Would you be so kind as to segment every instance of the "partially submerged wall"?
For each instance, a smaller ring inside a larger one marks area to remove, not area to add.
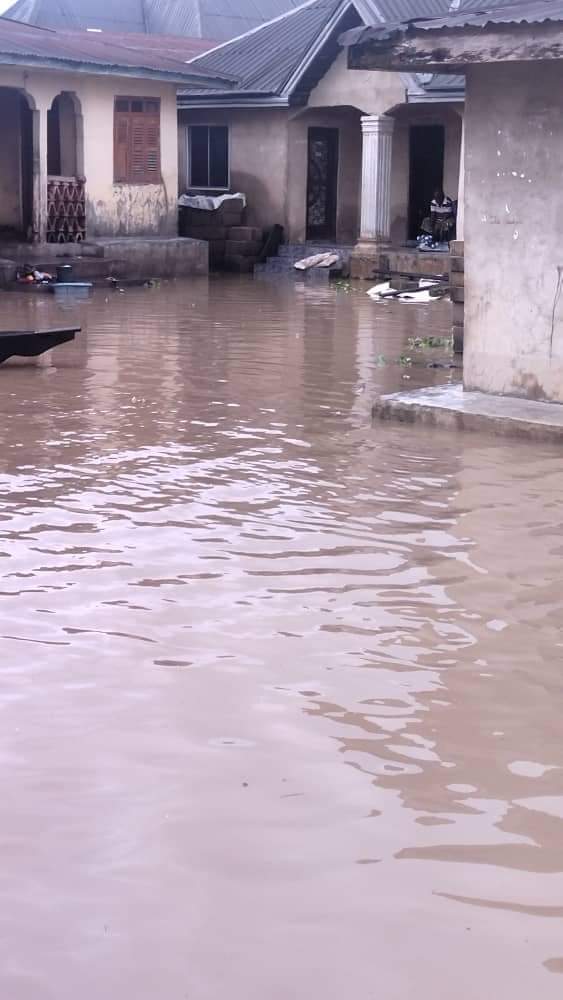
[[[308,128],[318,127],[337,129],[339,134],[336,221],[336,240],[343,243],[354,243],[358,235],[361,173],[362,143],[359,111],[345,108],[317,108],[300,113],[289,122],[288,232],[291,242],[301,242],[306,239],[307,221],[308,147]]]
[[[477,65],[468,69],[465,123],[466,130],[465,219],[465,308],[464,385],[469,388],[563,402],[563,199],[561,193],[563,63]]]
[[[175,85],[155,81],[50,71],[26,70],[0,67],[0,87],[16,88],[27,95],[34,108],[38,135],[35,169],[36,181],[34,195],[37,234],[44,237],[47,199],[47,114],[55,97],[62,92],[74,94],[82,118],[83,148],[80,152],[86,181],[87,236],[157,235],[165,236],[177,234],[177,207],[178,173],[176,91]],[[118,96],[157,97],[161,102],[161,183],[153,185],[114,184],[113,135],[114,98]],[[11,161],[12,151],[4,146],[0,153],[0,176]],[[7,121],[2,106],[0,110],[4,129]],[[18,178],[21,172],[18,148]]]
[[[16,91],[0,89],[0,120],[2,124],[2,151],[0,157],[0,233],[5,228],[19,230],[22,225],[21,190],[21,138],[20,115],[20,96]]]
[[[180,111],[179,150],[180,189],[183,194],[189,190],[187,155],[189,125],[229,125],[230,192],[243,192],[247,197],[246,224],[264,229],[277,223],[287,227],[286,208],[287,176],[287,111],[283,109],[252,110],[222,109]]]

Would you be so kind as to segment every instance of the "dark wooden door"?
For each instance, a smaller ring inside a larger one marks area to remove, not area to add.
[[[409,239],[415,239],[420,234],[422,221],[430,214],[430,204],[436,189],[442,187],[444,166],[445,131],[442,125],[410,126],[410,183],[409,206]]]
[[[334,240],[336,236],[339,136],[338,129],[314,127],[308,129],[307,215],[306,239],[319,240]]]

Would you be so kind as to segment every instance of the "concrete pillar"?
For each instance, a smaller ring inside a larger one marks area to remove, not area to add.
[[[363,116],[361,120],[362,134],[362,168],[361,201],[360,244],[388,244],[390,240],[391,210],[391,168],[394,119],[386,115]]]
[[[47,218],[47,185],[48,181],[47,158],[47,114],[50,104],[37,102],[37,107],[33,114],[34,144],[34,225],[35,239],[41,243],[46,242]]]
[[[465,203],[465,120],[463,115],[462,117],[461,145],[460,152],[459,179],[458,190],[458,199],[456,229],[456,241],[464,241],[464,225]]]

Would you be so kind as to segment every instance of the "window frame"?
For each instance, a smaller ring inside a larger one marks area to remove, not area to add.
[[[186,165],[187,181],[187,186],[189,190],[205,191],[216,191],[229,192],[231,184],[231,129],[229,125],[225,123],[211,122],[192,122],[187,124],[186,129],[186,151],[187,161]],[[191,141],[191,132],[192,128],[206,128],[208,132],[207,146],[208,152],[208,179],[209,181],[211,172],[210,151],[210,130],[214,128],[226,130],[227,136],[226,150],[227,152],[227,168],[226,185],[197,185],[192,182]]]
[[[116,94],[114,98],[113,113],[113,182],[114,186],[124,185],[133,187],[153,185],[162,185],[162,102],[160,96],[148,96]],[[132,128],[141,120],[144,124],[144,148],[145,162],[142,176],[134,176],[133,163],[134,143],[133,145]],[[119,176],[118,165],[118,148],[126,147],[127,169],[123,172],[125,176]],[[151,144],[147,139],[147,129],[158,125],[158,143]],[[127,121],[127,143],[118,143],[118,127]],[[148,156],[151,151],[156,153],[157,164],[153,171],[148,166]],[[128,102],[130,107],[126,110],[118,107],[120,102]],[[142,110],[133,110],[133,105],[140,102],[143,106]],[[144,105],[155,106],[151,111]]]

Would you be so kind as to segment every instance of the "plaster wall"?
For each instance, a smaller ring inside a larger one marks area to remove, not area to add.
[[[308,107],[353,107],[365,114],[382,114],[405,101],[405,86],[399,73],[390,72],[370,71],[350,71],[347,66],[347,50],[342,50],[318,84],[311,92],[308,103]]]
[[[179,153],[180,188],[182,193],[190,190],[187,163],[188,126],[192,124],[229,125],[230,193],[241,192],[247,195],[246,221],[248,225],[266,228],[278,223],[287,228],[288,148],[288,112],[284,109],[247,110],[231,109],[204,109],[180,112]]]
[[[80,106],[83,122],[83,167],[86,180],[87,204],[87,232],[90,237],[110,235],[169,235],[177,232],[177,211],[176,204],[178,185],[176,85],[154,81],[53,71],[33,71],[8,67],[0,69],[0,87],[14,87],[26,92],[35,108],[38,133],[35,168],[34,215],[38,220],[39,236],[44,228],[47,194],[47,112],[56,96],[63,91],[75,94]],[[113,110],[115,96],[158,97],[161,101],[161,161],[162,183],[157,185],[137,185],[113,184]],[[0,163],[5,162],[6,152],[4,147],[0,156]]]
[[[307,182],[308,130],[312,127],[337,128],[339,133],[336,241],[344,243],[354,243],[358,235],[362,154],[360,118],[359,112],[348,108],[320,109],[310,109],[292,119],[289,125],[288,216],[288,231],[291,242],[303,242],[306,238],[307,212]]]
[[[563,147],[563,117],[560,106],[563,89],[563,63],[545,62],[498,65],[476,65],[468,68],[465,122],[465,310],[464,383],[467,388],[563,402],[563,251],[560,239],[563,228],[563,201],[561,197],[561,151]]]
[[[20,230],[22,223],[21,194],[21,143],[20,102],[19,95],[13,90],[0,90],[0,120],[2,124],[2,151],[0,155],[0,229],[5,228]]]

